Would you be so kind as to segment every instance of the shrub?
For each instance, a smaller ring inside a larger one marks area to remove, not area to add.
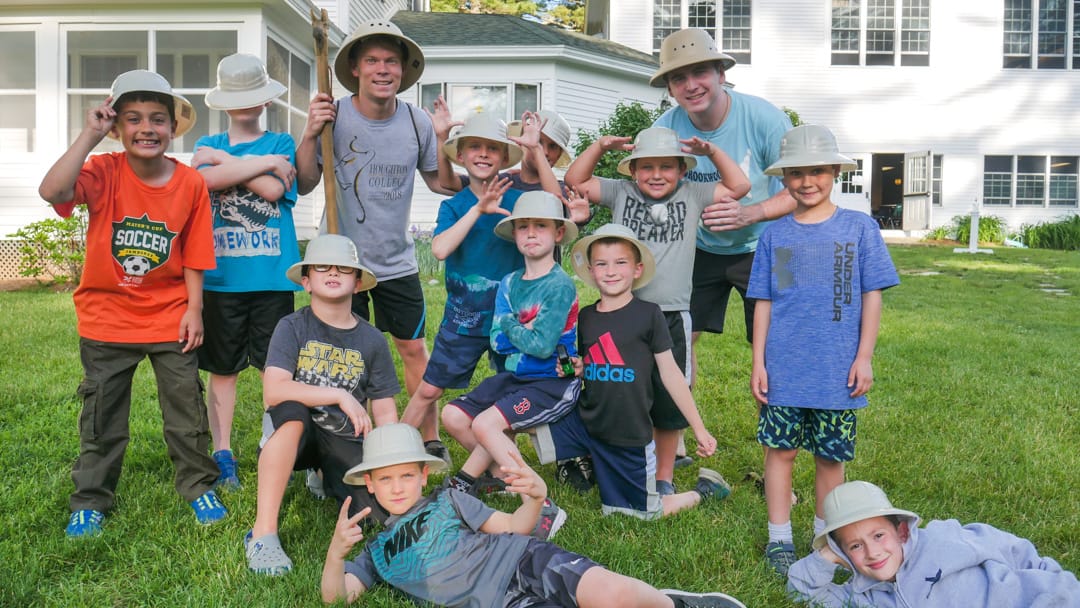
[[[1072,215],[1053,222],[1042,222],[1034,225],[1025,224],[1019,229],[1022,242],[1029,247],[1038,248],[1064,250],[1080,250],[1080,215]]]
[[[952,239],[964,244],[969,242],[971,227],[971,219],[969,215],[957,215],[952,218],[950,224],[936,228],[927,235],[923,240],[939,240]],[[988,215],[980,217],[978,232],[978,241],[984,243],[1002,244],[1007,236],[1006,229],[1007,225],[1003,219],[997,216]]]
[[[433,254],[431,248],[431,243],[433,236],[433,230],[424,230],[415,224],[410,227],[410,232],[414,242],[419,274],[423,278],[437,278],[441,276],[443,262],[437,259]]]
[[[73,214],[66,218],[50,218],[29,224],[10,235],[20,240],[18,251],[20,256],[19,271],[21,276],[50,279],[55,282],[79,282],[85,260],[85,239],[87,224],[87,216],[84,208],[77,206]]]

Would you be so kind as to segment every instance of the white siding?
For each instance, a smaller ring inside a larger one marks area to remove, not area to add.
[[[610,0],[610,5],[611,12],[609,16],[610,39],[645,53],[652,53],[652,0]]]

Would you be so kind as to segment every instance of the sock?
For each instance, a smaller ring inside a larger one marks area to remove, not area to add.
[[[459,491],[467,494],[477,479],[463,471],[458,471],[449,479],[449,486],[451,489]]]
[[[774,524],[770,522],[768,524],[768,531],[769,543],[778,542],[793,543],[793,535],[791,522],[790,520],[783,524]]]
[[[826,522],[821,518],[815,515],[814,520],[814,535],[816,536],[820,534],[824,530],[826,526]]]

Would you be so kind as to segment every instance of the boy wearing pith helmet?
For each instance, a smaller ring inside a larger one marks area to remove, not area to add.
[[[208,331],[205,343],[198,351],[200,368],[209,372],[208,401],[214,457],[221,471],[217,485],[232,490],[240,487],[236,460],[231,449],[231,433],[236,401],[236,385],[239,372],[251,365],[262,373],[270,338],[278,321],[294,310],[294,292],[300,288],[286,278],[286,269],[300,259],[292,212],[297,196],[294,165],[295,145],[290,134],[265,131],[259,121],[266,108],[287,90],[284,85],[270,78],[260,57],[239,53],[222,58],[217,67],[217,85],[204,96],[208,108],[225,111],[229,118],[228,131],[199,138],[190,164],[201,172],[210,191],[217,268],[205,274],[203,319]]]
[[[850,481],[837,487],[823,500],[826,525],[813,539],[814,552],[793,565],[788,573],[788,589],[795,598],[820,607],[887,608],[915,605],[926,608],[963,606],[1013,608],[1075,608],[1080,605],[1080,583],[1073,574],[1065,570],[1052,558],[1040,556],[1032,542],[983,523],[962,525],[954,519],[931,521],[919,529],[919,517],[911,511],[895,508],[880,487],[864,481]],[[837,567],[852,571],[852,578],[841,584],[832,583]]]
[[[577,225],[563,217],[561,200],[548,192],[526,192],[519,197],[512,213],[497,224],[494,231],[501,239],[513,241],[524,258],[524,269],[507,274],[497,286],[490,338],[493,351],[506,357],[505,371],[486,379],[470,392],[453,400],[443,409],[442,420],[447,430],[464,446],[472,450],[468,460],[450,482],[451,487],[466,491],[494,461],[504,469],[514,465],[511,454],[517,454],[516,446],[506,433],[515,433],[560,419],[572,410],[576,404],[581,385],[579,378],[558,378],[556,367],[560,345],[575,355],[578,306],[575,284],[553,258],[553,249],[561,243],[577,237]],[[565,520],[567,514],[547,499],[534,533],[543,540],[553,536]]]
[[[365,539],[357,522],[364,512],[349,517],[347,504],[342,507],[324,565],[321,582],[322,598],[327,603],[354,601],[380,581],[398,589],[417,602],[451,607],[490,608],[523,608],[528,606],[635,607],[742,607],[741,602],[721,593],[696,594],[673,590],[660,591],[639,580],[610,572],[586,557],[566,551],[554,544],[527,537],[548,492],[544,481],[514,453],[503,470],[508,482],[507,490],[520,495],[523,503],[512,514],[496,511],[470,495],[444,488],[422,497],[429,472],[439,470],[445,463],[427,453],[415,428],[399,422],[372,430],[366,441],[364,461],[347,473],[346,481],[365,484],[391,515],[386,529],[371,539],[354,559],[346,561],[353,547]]]
[[[815,462],[816,532],[823,528],[822,499],[844,480],[844,463],[854,459],[857,410],[867,406],[866,395],[873,383],[872,359],[878,335],[882,304],[882,291],[900,282],[876,223],[864,213],[839,208],[830,200],[833,184],[840,172],[855,169],[855,163],[839,153],[836,139],[826,127],[806,124],[788,132],[781,142],[780,159],[766,170],[770,175],[780,175],[797,204],[794,213],[776,221],[763,232],[753,264],[747,296],[757,299],[753,330],[751,393],[759,403],[758,441],[766,448],[764,471],[769,540],[764,554],[771,567],[782,577],[796,558],[790,516],[793,467],[799,448],[812,452]]]
[[[68,150],[51,167],[41,182],[39,193],[63,218],[71,214],[76,204],[85,205],[89,214],[85,267],[74,296],[84,377],[78,391],[84,402],[79,424],[80,452],[71,472],[74,484],[66,535],[75,538],[100,535],[105,515],[113,507],[129,433],[132,377],[140,361],[148,357],[153,365],[168,452],[175,468],[174,488],[191,506],[200,525],[222,521],[228,513],[212,488],[219,471],[208,454],[209,432],[195,350],[203,343],[202,303],[204,271],[215,267],[209,201],[204,179],[194,170],[165,155],[174,137],[185,134],[195,123],[195,111],[188,100],[174,92],[165,78],[147,70],[133,70],[117,76],[106,101],[88,112],[84,128]],[[87,156],[105,136],[121,140],[124,152]]]
[[[657,304],[664,313],[673,342],[672,350],[678,365],[688,380],[690,373],[690,304],[695,252],[695,232],[703,209],[716,202],[739,199],[749,188],[749,183],[738,165],[720,148],[698,137],[682,140],[671,129],[654,127],[639,132],[631,145],[628,137],[603,136],[591,145],[572,163],[565,176],[566,183],[580,192],[591,202],[611,207],[613,222],[626,226],[655,256],[658,272],[656,278],[635,294],[642,299]],[[675,454],[681,431],[689,425],[657,376],[653,381],[657,389],[652,416],[655,430],[658,490],[663,495],[676,493],[673,483]],[[591,175],[602,155],[613,150],[632,150],[631,154],[620,162],[618,172],[632,177],[632,181],[609,179]],[[697,154],[710,157],[723,175],[723,181],[704,184],[683,179],[697,164]]]
[[[262,575],[283,575],[293,567],[278,538],[278,516],[291,471],[315,468],[323,470],[324,491],[342,504],[351,504],[351,516],[365,506],[374,507],[364,512],[372,521],[381,522],[386,516],[363,487],[348,486],[341,480],[346,471],[361,461],[365,434],[374,426],[368,414],[369,401],[375,426],[396,421],[394,396],[399,390],[394,365],[384,336],[350,309],[353,294],[370,289],[377,283],[373,274],[361,264],[354,242],[342,235],[322,235],[309,242],[303,261],[292,265],[287,272],[289,279],[303,286],[311,295],[311,304],[281,319],[271,339],[264,376],[263,391],[274,430],[261,449],[258,465],[257,510],[255,524],[244,540],[249,569]]]

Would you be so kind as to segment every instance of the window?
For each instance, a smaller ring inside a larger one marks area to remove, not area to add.
[[[270,131],[290,133],[297,144],[301,141],[312,96],[312,77],[313,71],[310,64],[275,40],[267,37],[267,58],[266,63],[269,76],[288,87],[287,92],[273,101],[267,112],[267,127]]]
[[[436,96],[441,93],[445,94],[454,120],[463,120],[474,113],[483,112],[491,114],[507,122],[518,119],[525,110],[536,111],[540,100],[540,85],[532,83],[497,84],[474,85],[445,83],[427,83],[420,86],[421,104],[429,110]]]
[[[70,145],[81,131],[87,111],[101,103],[108,94],[113,80],[122,72],[134,69],[146,69],[158,72],[168,80],[175,92],[184,96],[194,107],[198,119],[190,132],[173,140],[169,150],[173,153],[191,152],[196,140],[202,135],[227,129],[227,118],[222,112],[211,111],[205,106],[204,95],[216,82],[216,67],[221,58],[237,51],[237,35],[235,30],[183,30],[150,29],[117,31],[67,31],[68,132]],[[93,152],[113,151],[122,149],[119,143],[106,137]]]
[[[929,66],[930,18],[930,0],[832,0],[831,65],[902,66]]]
[[[35,33],[31,31],[0,31],[0,154],[19,154],[33,152],[35,148],[36,102],[36,88]]]
[[[1078,168],[1080,156],[985,156],[984,161],[983,192],[984,204],[989,206],[1058,207],[1076,208],[1078,204]]]
[[[840,180],[841,193],[846,194],[859,194],[863,193],[863,159],[859,158],[855,160],[857,166],[855,170],[841,173],[839,180]]]
[[[932,206],[942,206],[942,199],[943,155],[939,154],[932,155],[932,185],[931,190]]]
[[[1003,26],[1003,67],[1009,69],[1080,69],[1080,0],[1005,0]]]
[[[704,29],[716,40],[718,48],[735,58],[738,63],[749,64],[751,57],[751,0],[653,0],[653,51],[658,54],[664,38],[678,30],[690,27]]]

